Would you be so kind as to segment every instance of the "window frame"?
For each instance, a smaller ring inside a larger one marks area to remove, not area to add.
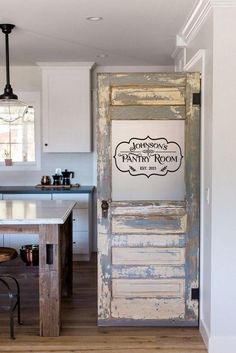
[[[23,91],[17,93],[19,100],[26,101],[28,105],[32,105],[34,109],[34,121],[35,143],[35,162],[14,162],[13,160],[13,165],[11,166],[6,166],[4,162],[0,162],[0,171],[22,171],[27,170],[25,171],[36,170],[40,170],[41,166],[41,155],[40,151],[41,151],[40,139],[41,135],[40,120],[40,92],[27,92]]]

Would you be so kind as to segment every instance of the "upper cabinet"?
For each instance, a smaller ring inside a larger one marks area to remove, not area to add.
[[[43,127],[43,148],[44,152],[91,152],[91,89],[90,85],[91,79],[91,70],[94,63],[38,63],[42,71],[42,105]]]

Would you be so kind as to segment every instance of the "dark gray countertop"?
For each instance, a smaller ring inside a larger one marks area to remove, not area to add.
[[[73,186],[70,188],[53,188],[53,186],[49,188],[38,187],[34,186],[0,186],[0,194],[38,194],[65,193],[81,193],[79,194],[88,193],[92,193],[95,187],[93,186],[88,186],[84,185],[82,186]]]

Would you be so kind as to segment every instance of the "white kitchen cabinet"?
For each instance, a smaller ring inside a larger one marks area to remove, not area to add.
[[[20,234],[22,235],[11,233],[13,234],[4,234],[3,237],[3,246],[13,247],[14,248],[18,250],[19,250],[22,245],[33,244],[38,244],[38,235],[36,234]],[[3,194],[2,200],[51,200],[51,194]]]
[[[91,89],[90,85],[91,79],[90,71],[94,63],[38,63],[42,70],[42,95],[43,139],[43,146],[44,152],[91,152]]]
[[[92,214],[91,199],[91,194],[67,194],[59,193],[57,194],[52,194],[52,199],[57,200],[55,199],[62,200],[72,200],[77,201],[75,208],[73,210],[73,260],[78,261],[87,261],[90,259],[92,248],[92,217],[91,212]]]

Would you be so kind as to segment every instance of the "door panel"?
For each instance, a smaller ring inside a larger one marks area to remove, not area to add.
[[[198,287],[199,217],[199,164],[200,138],[199,134],[200,116],[199,106],[193,106],[192,101],[193,93],[198,93],[200,89],[200,78],[198,73],[189,74],[100,74],[98,80],[98,246],[98,325],[180,325],[193,326],[198,325],[198,301],[191,299],[192,288]]]
[[[132,105],[136,106],[141,105],[166,105],[164,106],[173,105],[185,105],[185,89],[182,87],[178,87],[174,88],[166,87],[146,86],[139,86],[127,87],[128,86],[120,87],[111,87],[111,105],[123,105],[128,106]]]

